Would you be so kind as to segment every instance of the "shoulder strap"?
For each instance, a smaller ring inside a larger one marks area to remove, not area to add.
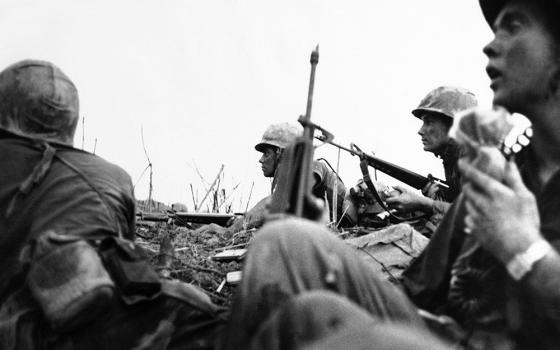
[[[9,217],[14,211],[16,203],[20,197],[28,194],[34,186],[40,183],[50,168],[56,152],[56,149],[46,142],[36,141],[34,143],[43,149],[42,157],[33,169],[31,173],[20,185],[17,192],[15,193],[10,202],[6,211],[6,217]]]
[[[118,222],[105,197],[102,193],[83,172],[62,156],[57,150],[58,145],[54,146],[47,141],[35,139],[30,139],[35,147],[42,151],[42,157],[34,167],[29,176],[19,185],[18,190],[11,199],[6,211],[6,217],[10,217],[15,211],[17,202],[27,195],[44,179],[52,165],[55,158],[82,178],[87,184],[99,197],[109,215],[114,223]],[[119,225],[115,225],[118,234],[121,238],[123,234],[120,229]]]

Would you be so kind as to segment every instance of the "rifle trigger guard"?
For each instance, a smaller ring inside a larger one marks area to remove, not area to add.
[[[375,186],[372,181],[369,173],[367,160],[365,158],[361,158],[360,164],[360,168],[362,173],[364,182],[369,190],[371,191],[373,196],[382,208],[384,210],[388,213],[390,217],[397,222],[412,221],[422,218],[424,215],[419,216],[410,218],[404,218],[397,215],[392,212],[383,201],[379,195]],[[351,146],[355,147],[359,150],[356,146],[352,144]]]

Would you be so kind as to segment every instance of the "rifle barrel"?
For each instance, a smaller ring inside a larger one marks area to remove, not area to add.
[[[310,58],[311,69],[309,81],[308,97],[307,102],[306,113],[300,121],[303,127],[303,144],[307,144],[306,150],[302,151],[302,165],[300,170],[299,185],[297,188],[298,193],[296,198],[300,199],[295,202],[294,214],[299,217],[304,217],[304,199],[310,189],[311,166],[313,159],[313,144],[314,126],[310,123],[313,98],[316,66],[317,66],[319,59],[318,44],[314,51],[312,51]]]
[[[323,142],[329,143],[330,144],[349,153],[353,155],[360,156],[361,156],[360,154],[351,149],[336,143],[330,140],[327,140],[319,136],[315,136],[315,138]]]
[[[367,160],[369,165],[378,170],[388,175],[406,183],[418,189],[422,189],[428,182],[433,181],[442,187],[448,189],[449,185],[444,181],[431,176],[428,178],[414,172],[371,155],[368,155],[362,152],[358,152],[350,148],[338,144],[330,140],[325,139],[321,137],[315,137],[316,139],[330,144],[351,154],[359,157],[363,157]]]

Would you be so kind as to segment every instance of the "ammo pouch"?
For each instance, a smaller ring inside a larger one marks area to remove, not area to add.
[[[53,231],[47,231],[34,241],[30,247],[29,256],[29,268],[27,276],[27,284],[32,295],[42,310],[45,317],[52,329],[56,331],[70,331],[90,321],[106,310],[110,306],[114,293],[114,284],[103,264],[95,248],[85,240],[79,237],[67,235],[60,235]]]
[[[29,268],[27,279],[29,290],[40,307],[51,328],[59,332],[71,331],[91,321],[107,311],[115,301],[115,294],[119,296],[127,305],[154,298],[160,294],[161,286],[158,275],[152,267],[143,251],[131,241],[112,236],[106,236],[100,240],[70,235],[62,235],[52,231],[47,231],[34,241],[28,252]]]
[[[99,246],[99,252],[124,302],[130,304],[158,296],[161,290],[161,283],[158,275],[149,262],[148,258],[142,249],[131,241],[112,236],[103,239]]]

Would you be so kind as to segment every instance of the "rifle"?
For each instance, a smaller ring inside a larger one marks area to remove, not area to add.
[[[444,188],[450,188],[445,181],[435,178],[431,174],[425,177],[409,170],[376,157],[365,153],[359,147],[352,143],[349,149],[345,147],[337,144],[332,141],[332,134],[330,138],[322,136],[316,136],[317,139],[334,146],[360,158],[360,168],[362,172],[364,182],[381,207],[386,211],[389,216],[398,222],[405,221],[412,221],[425,217],[424,213],[413,217],[401,217],[388,208],[385,203],[379,195],[372,181],[368,170],[368,166],[373,167],[382,172],[417,189],[423,189],[428,183],[433,182]]]
[[[211,213],[185,212],[179,212],[169,211],[166,213],[137,213],[137,220],[143,221],[160,222],[170,222],[171,219],[177,226],[185,226],[185,224],[189,222],[193,223],[206,224],[214,223],[225,227],[230,219],[236,216],[235,214]]]
[[[306,113],[305,115],[299,117],[298,121],[304,128],[303,136],[299,137],[293,144],[285,148],[279,163],[276,176],[277,180],[276,188],[274,190],[269,208],[269,214],[288,214],[313,220],[318,219],[322,212],[322,208],[318,207],[312,198],[311,190],[312,168],[314,148],[313,141],[315,130],[321,130],[325,139],[329,139],[330,134],[319,126],[311,122],[311,116],[316,65],[319,59],[318,45],[315,50],[311,53],[310,62],[311,66]]]
[[[372,155],[369,155],[364,152],[357,146],[353,143],[351,143],[350,148],[345,147],[335,143],[321,135],[315,137],[322,142],[328,143],[353,155],[357,156],[361,159],[366,161],[368,165],[392,177],[417,189],[422,189],[429,183],[435,183],[444,188],[448,189],[449,185],[444,181],[435,177],[430,174],[426,177],[402,167],[379,158]]]

